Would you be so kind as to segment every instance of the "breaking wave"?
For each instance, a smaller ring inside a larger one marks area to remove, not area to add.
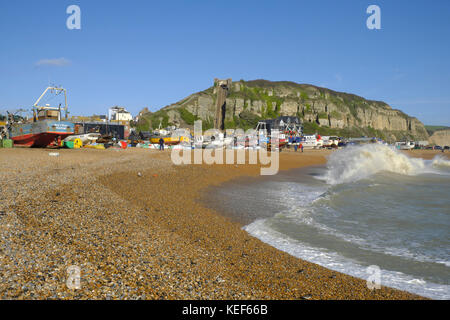
[[[227,198],[227,193],[233,190],[226,203],[227,207],[243,216],[249,216],[249,210],[257,212],[244,228],[249,234],[277,248],[302,259],[363,279],[368,277],[367,266],[378,265],[382,271],[381,281],[383,285],[411,292],[435,299],[450,300],[450,287],[448,283],[450,272],[449,240],[450,216],[449,194],[450,190],[450,162],[443,153],[431,160],[413,158],[402,152],[385,145],[369,145],[350,147],[336,151],[330,157],[326,167],[313,167],[280,174],[278,178],[238,186],[234,185],[225,193],[215,195],[222,199]]]
[[[450,168],[450,160],[445,159],[443,156],[437,155],[432,161],[432,166],[438,168]]]
[[[427,172],[433,172],[440,168],[450,168],[450,161],[441,156],[436,156],[433,160],[429,161],[417,158],[412,158],[399,151],[393,147],[379,144],[370,144],[361,146],[351,146],[333,153],[328,160],[326,174],[322,177],[327,183],[332,185],[357,181],[371,176],[382,171],[405,175],[415,175]]]

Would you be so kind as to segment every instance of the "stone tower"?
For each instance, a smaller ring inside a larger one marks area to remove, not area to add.
[[[230,78],[225,80],[221,80],[216,78],[214,80],[214,92],[216,95],[216,109],[214,123],[214,129],[224,130],[224,123],[226,108],[226,100],[228,92],[231,88],[232,84],[232,79]]]

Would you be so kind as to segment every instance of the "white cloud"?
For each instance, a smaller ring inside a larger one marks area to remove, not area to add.
[[[65,58],[56,58],[54,59],[43,59],[39,60],[36,64],[36,66],[58,66],[58,67],[70,65],[71,63],[71,61]]]
[[[338,83],[342,83],[343,79],[342,75],[338,73],[339,74],[335,74],[334,77]]]

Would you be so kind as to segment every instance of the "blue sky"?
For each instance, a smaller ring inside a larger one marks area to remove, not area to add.
[[[121,104],[134,114],[146,107],[155,110],[180,100],[190,94],[211,87],[214,78],[286,80],[323,86],[334,90],[354,93],[369,99],[386,101],[390,105],[418,118],[426,124],[450,125],[450,1],[380,1],[376,0],[314,1],[266,1],[240,0],[130,1],[76,0],[32,1],[0,1],[0,110],[30,107],[48,84],[61,85],[68,89],[71,114],[106,114],[108,107]],[[381,9],[381,30],[370,30],[366,27],[367,7],[376,3]],[[73,3],[81,7],[81,30],[68,30],[66,8]]]

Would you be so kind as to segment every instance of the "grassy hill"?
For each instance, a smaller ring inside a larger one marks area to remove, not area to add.
[[[325,135],[335,135],[347,137],[358,137],[362,136],[379,137],[388,141],[405,140],[428,140],[428,132],[420,121],[396,109],[381,101],[369,100],[353,94],[336,91],[308,84],[302,84],[286,81],[253,80],[249,81],[240,80],[232,83],[226,102],[225,119],[225,128],[255,128],[259,120],[277,117],[281,115],[296,116],[303,120],[306,134],[318,133]],[[158,127],[160,123],[164,127],[168,125],[174,125],[182,127],[191,127],[196,119],[203,120],[203,129],[208,129],[213,127],[216,105],[216,97],[213,86],[200,92],[194,93],[178,102],[167,106],[158,111],[146,113],[136,125],[139,131]]]
[[[427,131],[430,136],[434,134],[434,132],[442,130],[445,130],[450,129],[450,127],[446,126],[427,125],[425,125],[425,127]]]

